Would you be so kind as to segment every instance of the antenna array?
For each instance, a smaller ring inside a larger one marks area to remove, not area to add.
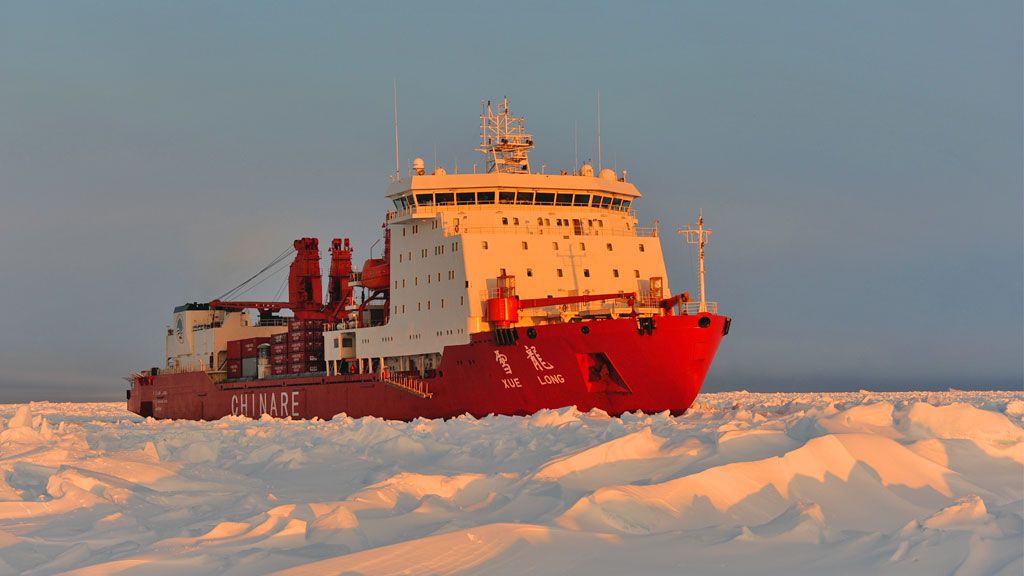
[[[531,173],[528,155],[534,144],[532,135],[525,132],[525,118],[512,116],[509,111],[508,100],[505,96],[499,112],[495,113],[489,100],[485,103],[480,118],[480,130],[481,144],[477,150],[484,154],[486,158],[487,172],[513,173]]]

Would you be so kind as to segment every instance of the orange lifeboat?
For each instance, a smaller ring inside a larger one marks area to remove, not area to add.
[[[373,290],[388,290],[390,283],[390,275],[389,264],[387,260],[382,258],[367,259],[362,267],[361,284],[367,288]]]

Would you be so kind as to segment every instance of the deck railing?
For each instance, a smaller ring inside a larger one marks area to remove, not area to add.
[[[385,373],[380,376],[381,381],[386,384],[425,399],[433,397],[433,394],[429,390],[429,385],[427,382],[412,376]]]

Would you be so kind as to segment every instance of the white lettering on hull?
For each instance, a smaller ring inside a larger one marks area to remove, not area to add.
[[[265,413],[273,417],[288,418],[301,418],[299,407],[299,395],[301,391],[287,392],[269,392],[232,394],[230,402],[230,409],[231,415],[258,418]]]
[[[565,383],[565,377],[561,374],[546,374],[542,375],[538,375],[537,379],[540,385],[562,384]]]

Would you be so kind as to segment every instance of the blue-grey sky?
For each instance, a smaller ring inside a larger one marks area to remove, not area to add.
[[[659,218],[666,232],[692,220],[700,207],[716,232],[709,247],[709,293],[735,319],[705,389],[1021,387],[1024,342],[1022,249],[1022,10],[1020,1],[564,2],[463,3],[47,2],[0,0],[0,378],[0,399],[123,399],[123,374],[161,362],[164,328],[175,304],[218,296],[270,260],[298,236],[351,236],[362,259],[379,233],[387,176],[393,168],[391,81],[398,78],[403,163],[418,155],[467,168],[473,163],[480,99],[508,96],[539,142],[532,161],[554,170],[573,166],[572,124],[580,125],[582,158],[595,157],[595,94],[602,93],[604,162],[626,169],[646,196],[638,206],[642,221]],[[662,237],[673,288],[695,290],[692,251],[668,233]],[[260,296],[271,297],[279,285],[269,281]]]

